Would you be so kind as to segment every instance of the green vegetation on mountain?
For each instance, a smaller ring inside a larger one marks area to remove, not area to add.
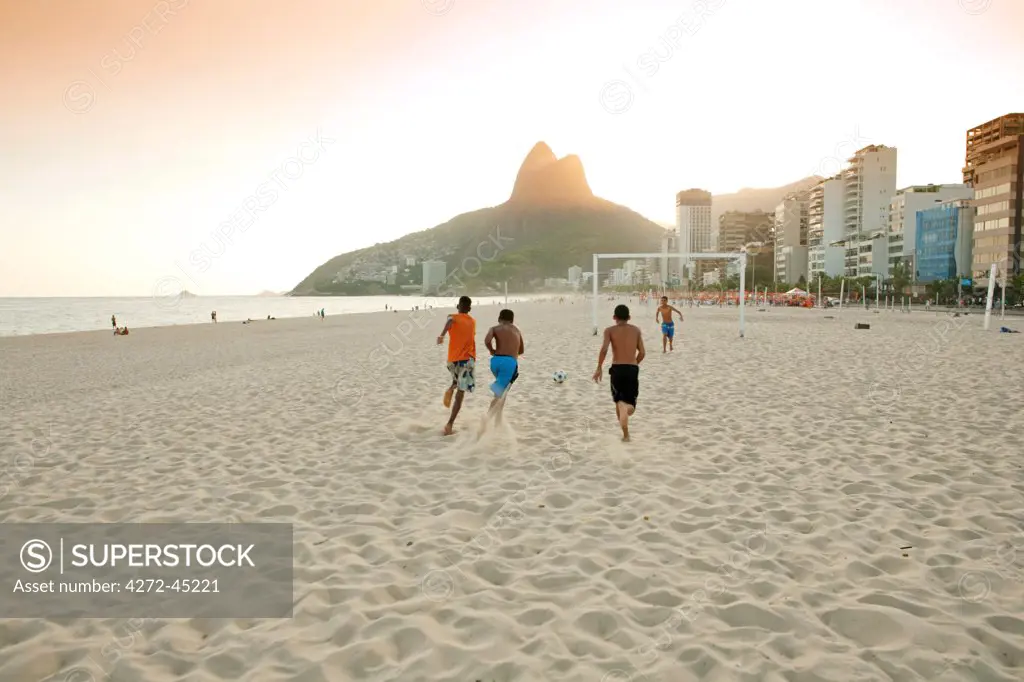
[[[596,198],[589,206],[530,208],[508,204],[461,215],[435,228],[405,236],[398,240],[338,256],[324,263],[299,284],[292,293],[296,295],[326,294],[367,295],[378,293],[401,293],[401,286],[421,284],[421,260],[439,260],[446,262],[447,284],[454,291],[469,293],[500,291],[506,281],[511,291],[528,291],[546,277],[566,277],[570,266],[578,265],[586,271],[591,270],[592,254],[599,252],[660,251],[664,229],[626,208]],[[384,284],[387,269],[397,267],[393,284]],[[405,266],[407,257],[415,259],[415,266]],[[380,273],[375,280],[363,279]]]

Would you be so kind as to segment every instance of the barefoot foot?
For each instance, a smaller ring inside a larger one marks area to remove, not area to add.
[[[623,433],[623,441],[628,440],[629,435],[628,432],[628,420],[631,413],[628,406],[622,402],[617,405],[617,415],[619,423]]]
[[[446,436],[452,435],[453,431],[453,424],[448,423],[450,424],[446,424],[443,430],[443,435]]]

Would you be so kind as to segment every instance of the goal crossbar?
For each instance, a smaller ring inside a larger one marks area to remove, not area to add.
[[[744,338],[745,318],[745,288],[746,250],[732,252],[694,253],[671,253],[667,252],[647,253],[607,253],[593,254],[593,268],[592,277],[593,287],[592,310],[593,332],[595,336],[598,332],[598,311],[599,259],[665,259],[670,258],[679,259],[681,263],[694,260],[736,260],[739,264],[739,337]]]

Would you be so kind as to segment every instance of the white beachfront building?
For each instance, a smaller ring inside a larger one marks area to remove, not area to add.
[[[775,266],[774,281],[796,283],[802,276],[805,280],[808,276],[808,209],[809,191],[789,193],[776,207],[774,221],[774,250]]]
[[[883,145],[870,145],[859,150],[848,160],[849,166],[841,174],[844,185],[843,203],[844,225],[843,243],[845,248],[844,271],[846,276],[853,277],[877,274],[885,277],[888,273],[888,234],[890,202],[896,191],[897,149]]]
[[[422,292],[425,294],[436,293],[440,286],[445,280],[447,275],[446,268],[446,263],[442,261],[424,261],[421,263],[422,269]]]
[[[844,184],[842,178],[838,175],[822,181],[810,189],[808,196],[808,283],[822,275],[830,277],[842,276],[844,272],[844,246],[831,244],[843,240],[844,230],[844,217],[843,204]]]

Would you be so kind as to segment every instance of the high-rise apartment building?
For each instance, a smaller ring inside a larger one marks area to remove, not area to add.
[[[421,263],[422,269],[422,293],[427,294],[436,293],[445,280],[447,275],[446,270],[446,263],[443,261],[424,261]]]
[[[849,167],[841,173],[844,184],[844,236],[845,248],[844,269],[846,276],[853,277],[877,274],[884,276],[888,274],[888,241],[887,237],[890,203],[895,193],[897,157],[897,148],[881,145],[871,145],[858,150],[848,161]]]
[[[916,239],[917,213],[948,201],[972,199],[974,190],[964,184],[948,184],[938,185],[930,184],[922,186],[912,186],[898,190],[890,203],[888,235],[888,255],[890,273],[897,260],[909,264],[912,277],[916,279],[915,274],[917,270],[915,259],[917,241]]]
[[[720,215],[718,223],[719,250],[725,252],[733,252],[752,242],[758,242],[763,245],[762,250],[772,247],[775,237],[775,214],[759,210],[750,212],[734,211],[727,211]]]
[[[787,194],[776,207],[774,215],[774,249],[775,267],[774,280],[791,283],[795,283],[802,277],[806,279],[808,275],[808,254],[809,190]]]
[[[570,285],[577,288],[581,282],[583,272],[581,267],[577,266],[571,266],[568,270],[568,280]]]
[[[973,188],[975,205],[972,270],[979,284],[987,285],[987,274],[992,263],[996,263],[1013,276],[1021,273],[1022,206],[1024,201],[1024,113],[1007,114],[967,131],[965,165],[963,172],[964,183]]]
[[[718,232],[719,236],[719,250],[725,252],[735,252],[752,243],[760,244],[760,247],[749,249],[750,256],[747,261],[749,268],[757,272],[770,273],[774,271],[775,254],[774,249],[775,214],[759,210],[750,212],[728,211],[719,216]],[[715,267],[732,272],[735,268],[729,269],[730,263],[716,263]],[[762,272],[761,267],[766,268]]]
[[[676,194],[676,222],[679,254],[713,252],[718,250],[718,240],[711,222],[711,214],[712,196],[710,192],[698,189],[689,189]],[[684,262],[688,279],[696,275],[695,261]]]
[[[836,277],[844,274],[844,247],[836,244],[844,239],[844,202],[845,184],[840,174],[822,181],[810,189],[808,195],[808,282],[821,276]]]

